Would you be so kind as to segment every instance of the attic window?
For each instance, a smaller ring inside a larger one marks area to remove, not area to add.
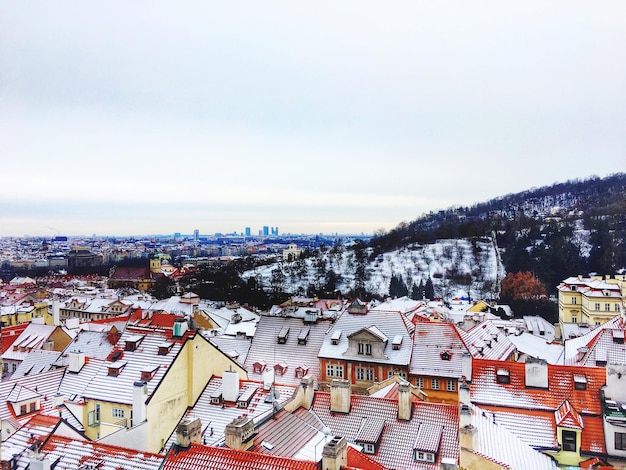
[[[587,388],[587,381],[586,376],[582,375],[574,375],[573,379],[574,381],[574,388],[577,390],[586,390]]]
[[[510,374],[508,370],[504,369],[498,369],[496,379],[497,383],[504,384],[509,384],[510,382]]]
[[[403,338],[401,335],[396,335],[398,336],[395,336],[392,342],[392,349],[394,350],[398,350],[400,349],[402,344]]]
[[[118,361],[113,363],[108,366],[108,376],[117,377],[126,364],[126,362],[124,362]]]
[[[145,369],[141,371],[141,380],[148,381],[150,381],[154,376],[158,369],[158,366],[151,369]]]
[[[275,373],[278,375],[284,375],[287,370],[288,366],[286,363],[279,363],[281,364],[276,364],[274,367]]]
[[[135,335],[127,338],[126,337],[125,344],[125,350],[128,351],[135,351],[145,336],[141,335]]]
[[[253,372],[259,374],[263,372],[265,368],[266,364],[264,361],[259,361],[261,362],[255,362],[253,365]]]
[[[222,403],[222,395],[221,390],[217,390],[211,394],[211,402],[212,404],[216,404],[218,405]]]
[[[158,347],[158,355],[167,355],[173,347],[173,343],[169,342],[165,343],[161,343]]]
[[[440,354],[441,359],[445,361],[449,361],[451,358],[451,353],[447,351],[445,351]]]
[[[277,339],[278,344],[285,344],[287,340],[289,333],[289,327],[283,327],[279,333]]]
[[[338,345],[342,334],[342,331],[340,330],[335,330],[332,335],[331,338],[331,344],[334,345]]]
[[[615,329],[617,330],[612,330],[612,332],[613,342],[617,344],[624,344],[624,330],[619,330]]]
[[[308,372],[308,368],[303,366],[297,366],[295,370],[295,377],[298,378],[303,378]]]
[[[309,333],[310,331],[310,327],[306,327],[301,329],[299,334],[298,337],[298,344],[301,345],[306,345],[308,338]]]
[[[435,462],[435,454],[430,452],[423,452],[415,450],[414,451],[414,459],[415,461],[419,461],[433,463]]]
[[[577,286],[576,285],[572,285],[571,288],[572,291],[576,291],[577,290]]]

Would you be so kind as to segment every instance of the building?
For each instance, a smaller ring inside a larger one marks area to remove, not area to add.
[[[338,318],[326,335],[318,355],[320,363],[320,383],[327,386],[334,379],[345,379],[358,391],[363,392],[369,387],[396,374],[405,379],[408,377],[413,344],[412,337],[414,326],[404,315],[398,313],[368,310],[364,304],[353,302]]]
[[[563,280],[557,287],[558,291],[559,323],[580,323],[590,325],[601,325],[624,311],[624,307],[626,283],[626,274],[611,276],[593,276],[586,278],[582,276],[572,277]]]

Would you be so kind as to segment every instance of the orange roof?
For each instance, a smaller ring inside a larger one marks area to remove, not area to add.
[[[526,369],[526,364],[522,362],[514,362],[480,359],[474,358],[472,362],[472,380],[471,387],[472,401],[477,404],[486,405],[503,406],[528,409],[539,409],[555,411],[560,407],[564,400],[569,400],[573,408],[579,413],[600,415],[602,413],[600,397],[600,388],[606,384],[606,372],[604,368],[597,367],[568,366],[547,364],[548,372],[548,388],[527,388],[525,383]],[[584,376],[587,382],[584,390],[575,389],[574,382],[574,375]],[[497,374],[499,370],[505,370],[509,376],[509,383],[497,383]]]
[[[348,467],[342,467],[342,469],[379,470],[384,470],[387,468],[378,462],[374,460],[367,455],[359,451],[351,446],[348,446],[347,451],[347,459]]]
[[[28,327],[29,323],[24,323],[19,325],[3,327],[1,329],[1,353],[3,353],[9,349],[10,347],[25,329]]]
[[[255,470],[320,470],[316,462],[274,456],[251,452],[234,450],[226,447],[213,447],[192,443],[188,449],[174,449],[168,453],[163,466],[163,470],[188,470],[200,468],[210,468],[214,470],[225,470],[250,469],[253,461]]]
[[[571,405],[569,401],[565,400],[559,408],[555,412],[555,421],[557,426],[572,428],[583,429],[584,425],[581,417]]]

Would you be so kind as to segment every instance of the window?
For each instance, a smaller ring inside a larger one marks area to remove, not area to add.
[[[431,388],[434,390],[439,390],[439,379],[435,379],[434,377],[431,382]]]
[[[595,311],[599,311],[600,309],[600,303],[595,303]]]
[[[365,443],[363,446],[363,452],[369,454],[374,454],[375,452],[375,448],[374,444],[369,443]]]
[[[510,382],[510,374],[508,370],[502,369],[498,369],[497,372],[496,378],[496,382],[500,384],[509,384]]]
[[[576,443],[576,431],[562,430],[562,447],[564,451],[576,452],[577,448]]]
[[[435,454],[434,454],[430,452],[414,451],[414,460],[416,461],[431,462],[435,462]]]
[[[29,412],[35,412],[36,410],[36,404],[37,403],[34,402],[30,403],[29,408]]]
[[[27,409],[26,405],[20,405],[20,415],[26,414],[27,410]]]
[[[615,432],[615,449],[618,450],[626,450],[626,433]]]
[[[572,316],[572,323],[577,323],[577,318],[576,316]]]
[[[372,345],[369,343],[358,343],[358,354],[363,355],[363,354],[368,355],[372,355]]]
[[[329,364],[326,368],[326,373],[327,377],[333,377],[334,375],[334,366]]]
[[[454,380],[448,380],[447,383],[447,391],[452,392],[454,392],[456,389],[456,385]]]
[[[364,369],[359,367],[359,368],[356,369],[357,375],[357,380],[363,380],[364,376]]]
[[[115,418],[124,418],[125,414],[125,410],[124,409],[116,408],[112,408],[112,417]]]
[[[615,312],[620,312],[620,305],[618,304],[616,304],[614,305],[615,309],[614,307]]]
[[[423,389],[424,387],[424,378],[422,377],[418,377],[416,380],[416,386],[419,388]]]
[[[605,305],[605,310],[606,312],[610,312],[611,308],[610,309],[610,305],[611,304],[607,303]]]
[[[573,297],[571,301],[572,304],[576,305],[577,303],[577,298],[575,297]]]
[[[335,367],[336,377],[341,378],[343,378],[343,365],[338,365]]]
[[[371,381],[375,380],[374,379],[374,373],[373,369],[366,369],[366,380]]]

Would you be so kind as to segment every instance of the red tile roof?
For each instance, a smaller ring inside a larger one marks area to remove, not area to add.
[[[213,470],[288,470],[320,470],[316,462],[272,456],[253,452],[239,451],[224,447],[214,447],[197,444],[191,444],[189,448],[184,450],[174,449],[167,454],[162,470],[189,470],[201,468],[209,468]]]
[[[606,372],[604,368],[597,367],[568,366],[547,364],[548,372],[548,389],[527,388],[525,382],[526,364],[521,362],[509,362],[479,359],[474,358],[472,362],[472,379],[471,388],[472,402],[477,404],[501,406],[529,409],[539,409],[556,411],[567,398],[573,406],[579,413],[601,415],[600,388],[606,384]],[[497,383],[497,372],[500,368],[509,372],[510,384]],[[574,386],[574,375],[585,376],[587,381],[585,390],[577,390]]]
[[[352,470],[356,469],[365,470],[385,470],[388,468],[351,446],[348,446],[347,451],[347,457],[348,467],[342,467],[343,470]]]
[[[3,353],[9,349],[10,347],[25,329],[28,327],[29,323],[24,323],[19,325],[4,327],[1,328],[1,353]]]

